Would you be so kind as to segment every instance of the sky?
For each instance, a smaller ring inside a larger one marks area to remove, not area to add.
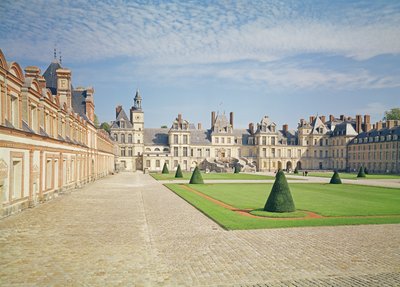
[[[211,110],[228,114],[234,112],[234,127],[246,128],[250,122],[258,123],[266,114],[279,126],[288,123],[290,129],[295,129],[300,119],[315,115],[343,115],[370,114],[373,121],[381,120],[385,111],[400,105],[400,1],[327,1],[266,1],[110,1],[2,0],[0,4],[0,47],[8,61],[17,61],[23,68],[29,65],[39,66],[43,73],[52,60],[54,47],[62,57],[62,65],[72,70],[72,85],[77,86],[93,86],[95,90],[95,110],[101,122],[115,120],[115,106],[122,105],[127,113],[133,104],[133,98],[138,88],[143,98],[142,106],[145,113],[145,127],[169,126],[180,112],[187,121],[210,127]]]

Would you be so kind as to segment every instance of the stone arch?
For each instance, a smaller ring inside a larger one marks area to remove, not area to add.
[[[301,170],[302,169],[302,165],[301,161],[297,161],[296,166],[298,170]]]
[[[291,161],[287,161],[286,166],[286,170],[288,171],[292,169],[293,167],[293,165]]]
[[[8,67],[7,62],[3,53],[1,49],[0,50],[0,67],[1,67],[6,70],[8,70]]]
[[[24,82],[24,76],[23,72],[21,68],[17,62],[13,62],[10,64],[9,71],[9,72],[22,82]]]

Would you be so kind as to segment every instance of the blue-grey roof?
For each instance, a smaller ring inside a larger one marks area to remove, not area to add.
[[[192,129],[190,132],[191,140],[190,138],[191,144],[206,145],[212,144],[211,143],[211,138],[210,133],[211,135],[211,130],[201,130]]]
[[[168,131],[167,129],[159,128],[147,128],[145,129],[144,130],[144,144],[147,145],[163,145],[168,146]]]
[[[86,90],[73,90],[72,93],[72,108],[75,113],[77,113],[87,121],[90,122],[86,115],[86,102],[85,104],[86,97],[87,95]]]
[[[347,135],[356,136],[357,134],[351,122],[343,122],[341,123],[336,125],[332,133],[331,132],[331,136],[342,136]]]
[[[125,128],[129,128],[128,129],[133,127],[124,110],[121,107],[121,109],[117,116],[116,115],[116,120],[113,122],[112,123],[111,128],[120,128],[120,127],[119,123],[122,119],[126,124]]]
[[[396,135],[398,136],[397,141],[400,141],[400,126],[398,126],[390,129],[386,128],[378,130],[374,129],[367,132],[362,132],[351,141],[350,144],[355,144],[354,141],[356,139],[362,139],[370,137],[383,136],[392,135]],[[359,142],[357,143],[364,143],[363,141]],[[370,142],[365,142],[368,143]]]
[[[46,82],[46,87],[50,89],[52,94],[55,95],[57,94],[57,77],[56,70],[60,68],[62,68],[58,61],[53,61],[48,67],[44,73],[43,76],[45,78]]]

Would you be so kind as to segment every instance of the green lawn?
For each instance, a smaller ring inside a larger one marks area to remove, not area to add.
[[[399,179],[400,181],[400,175],[388,174],[367,174],[365,178],[357,178],[357,173],[340,173],[339,171],[339,175],[341,179]],[[333,174],[333,172],[310,172],[309,171],[308,176],[331,178]],[[299,172],[300,173],[296,175],[298,176],[302,176],[302,172]],[[290,174],[293,175],[295,174]]]
[[[201,173],[204,180],[272,180],[276,179],[272,176],[263,175],[255,174],[250,174],[240,173],[236,174],[232,173]],[[175,178],[175,173],[164,174],[158,173],[150,173],[150,174],[154,179],[159,180],[190,180],[192,173],[188,172],[183,172],[183,178]]]
[[[166,186],[201,211],[227,229],[244,229],[311,226],[367,224],[400,223],[400,190],[380,187],[349,185],[344,184],[340,185],[316,184],[289,184],[297,209],[311,211],[326,217],[320,218],[290,220],[258,218],[253,218],[244,216],[222,207],[188,190],[177,184],[167,184]],[[217,184],[189,185],[193,188],[209,196],[241,209],[262,209],[271,190],[272,184],[264,184],[254,183],[252,184]],[[364,217],[366,216],[378,216],[376,217]]]

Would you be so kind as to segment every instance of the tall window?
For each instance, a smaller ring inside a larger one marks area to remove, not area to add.
[[[14,127],[18,127],[18,98],[13,96],[11,96],[11,122]]]
[[[129,134],[128,137],[128,143],[132,143],[132,134]]]
[[[187,147],[183,147],[183,156],[188,156],[188,148]]]
[[[174,147],[174,156],[178,156],[178,147]]]
[[[159,168],[160,166],[160,160],[156,160],[156,167]]]
[[[121,134],[121,142],[124,143],[125,143],[125,134]]]
[[[206,150],[206,157],[210,157],[210,150],[208,147]]]
[[[128,156],[132,157],[131,156],[133,155],[132,150],[132,149],[130,146],[128,149]]]
[[[271,140],[271,145],[275,145],[275,137],[272,137]]]
[[[114,134],[114,137],[115,141],[119,142],[118,141],[118,134]]]
[[[183,135],[183,144],[188,144],[188,136],[187,135]]]
[[[38,131],[38,127],[37,125],[38,121],[37,110],[36,106],[33,106],[32,104],[31,109],[31,126],[32,130],[33,130],[37,132]]]
[[[174,144],[178,144],[178,135],[174,135]]]
[[[126,153],[126,151],[124,147],[122,148],[121,149],[121,156],[123,156],[124,157]]]

